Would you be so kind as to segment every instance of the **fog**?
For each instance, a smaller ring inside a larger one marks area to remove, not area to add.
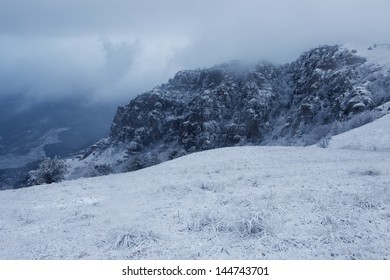
[[[253,0],[228,1],[216,0],[183,1],[179,0],[136,0],[132,1],[120,0],[109,1],[77,0],[60,1],[38,0],[33,1],[17,0],[2,0],[0,6],[0,96],[22,94],[30,103],[73,96],[84,96],[92,102],[122,102],[167,80],[179,70],[205,67],[235,59],[253,62],[260,60],[282,63],[294,60],[304,51],[322,44],[341,44],[349,42],[369,44],[390,42],[390,18],[387,14],[390,9],[390,2],[386,0],[330,0],[321,2],[309,0],[277,0],[273,1]]]

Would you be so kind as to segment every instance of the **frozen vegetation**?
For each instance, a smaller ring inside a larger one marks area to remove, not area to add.
[[[349,44],[342,46],[321,46],[303,53],[299,58],[289,64],[279,65],[263,62],[248,66],[236,61],[215,66],[211,68],[181,71],[166,83],[159,86],[136,97],[127,104],[118,107],[108,136],[82,152],[78,156],[68,160],[69,170],[67,179],[96,176],[137,170],[195,152],[218,148],[251,145],[261,145],[304,146],[321,143],[333,136],[368,123],[389,112],[390,90],[390,49],[388,45],[357,46]]]
[[[331,139],[328,148],[311,147],[265,147],[255,146],[223,148],[195,153],[144,169],[128,173],[81,179],[53,184],[0,192],[0,259],[390,259],[390,171],[388,141],[382,141],[390,136],[390,115],[386,116],[371,123]]]

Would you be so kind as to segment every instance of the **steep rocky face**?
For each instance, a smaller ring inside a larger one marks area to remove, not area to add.
[[[389,73],[383,70],[380,65],[369,63],[355,51],[336,46],[324,46],[306,52],[293,63],[278,66],[267,63],[262,63],[249,67],[243,67],[237,61],[201,70],[180,71],[166,83],[133,99],[127,105],[118,107],[111,129],[109,137],[94,145],[83,154],[82,159],[88,167],[107,165],[117,172],[137,169],[192,152],[221,147],[252,144],[313,144],[322,137],[335,132],[342,122],[349,122],[365,113],[390,100],[390,82]],[[368,121],[372,116],[366,116],[364,121]]]
[[[269,65],[262,65],[246,73],[238,73],[231,70],[225,65],[198,71],[183,71],[178,73],[168,83],[157,88],[134,99],[127,105],[119,108],[112,125],[110,137],[120,141],[129,141],[135,150],[162,141],[166,143],[172,142],[182,147],[187,151],[194,151],[232,145],[239,143],[260,143],[263,135],[266,131],[266,122],[269,118],[273,105],[277,105],[277,100],[273,90],[271,82],[265,74],[272,75],[276,68]]]
[[[370,66],[365,65],[366,59],[355,55],[351,52],[336,46],[324,46],[305,53],[297,60],[289,65],[287,72],[291,78],[292,100],[286,113],[287,122],[283,128],[282,135],[286,135],[291,137],[309,133],[314,127],[348,119],[353,115],[374,107],[374,105],[371,101],[371,94],[366,89],[364,80],[366,72],[371,72]]]

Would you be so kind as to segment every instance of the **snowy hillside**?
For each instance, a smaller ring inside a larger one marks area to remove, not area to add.
[[[0,192],[0,259],[350,259],[390,259],[390,173],[389,154],[380,147],[375,151],[368,151],[310,147],[263,147],[253,146],[217,149],[192,154],[148,168],[128,173],[70,181],[54,184]],[[341,147],[341,141],[349,142],[353,138],[355,142],[373,135],[376,140],[382,137],[369,132],[376,127],[383,137],[389,135],[389,116],[348,133],[335,137],[331,147]]]
[[[52,129],[34,141],[32,141],[27,145],[26,150],[29,150],[28,153],[21,155],[8,154],[4,155],[0,155],[0,170],[2,169],[15,168],[22,167],[29,163],[36,162],[40,160],[45,157],[45,146],[58,143],[62,142],[59,138],[60,134],[69,130],[69,128],[61,128],[57,129]]]
[[[46,157],[52,157],[57,156],[66,157],[91,145],[106,134],[113,115],[114,105],[106,104],[92,104],[83,98],[73,98],[69,96],[53,100],[29,100],[21,91],[20,95],[15,93],[0,95],[0,189],[21,187],[25,184],[25,178],[29,170],[37,168],[38,164]]]
[[[180,71],[165,83],[130,100],[128,104],[119,106],[112,123],[109,135],[83,151],[73,158],[68,160],[69,167],[68,179],[133,171],[195,152],[226,147],[250,145],[272,145],[303,146],[315,144],[321,139],[344,132],[372,121],[384,112],[378,109],[390,102],[390,76],[387,70],[390,60],[390,49],[388,45],[358,46],[349,44],[342,46],[321,46],[305,52],[294,61],[284,65],[279,65],[263,62],[250,66],[241,64],[237,61],[214,66],[210,68]]]
[[[333,148],[337,148],[359,150],[383,151],[390,152],[390,113],[373,122],[361,127],[351,130],[339,135],[333,137],[330,143],[329,147]]]
[[[367,59],[367,63],[375,64],[383,66],[385,71],[389,71],[390,69],[390,44],[375,44],[371,46],[369,45],[359,45],[351,43],[349,43],[344,45],[343,44],[342,48],[352,51],[358,55],[363,57]]]

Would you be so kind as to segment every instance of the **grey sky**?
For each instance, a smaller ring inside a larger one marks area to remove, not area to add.
[[[292,61],[303,51],[322,44],[363,43],[390,43],[389,25],[390,0],[329,0],[325,1],[303,0],[224,0],[199,0],[195,1],[175,0],[66,0],[1,0],[0,5],[0,95],[21,93],[43,99],[74,94],[86,94],[97,100],[126,100],[165,81],[178,70],[199,67],[207,67],[232,59],[255,61],[263,59],[280,63]]]

